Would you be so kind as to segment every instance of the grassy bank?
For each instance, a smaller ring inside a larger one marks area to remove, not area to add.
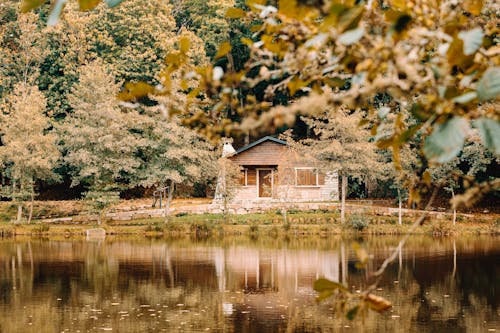
[[[415,218],[405,218],[403,225],[398,225],[397,216],[361,215],[349,215],[345,224],[340,223],[339,213],[335,211],[292,211],[288,212],[286,223],[280,212],[276,211],[268,213],[224,216],[220,214],[180,214],[170,217],[167,223],[164,218],[160,218],[126,221],[109,221],[99,226],[91,223],[71,224],[60,224],[36,222],[29,224],[0,223],[0,237],[6,237],[19,235],[77,237],[84,236],[87,229],[98,227],[103,227],[108,235],[168,236],[191,235],[205,236],[216,235],[248,235],[253,237],[264,236],[291,236],[312,235],[325,237],[329,235],[344,234],[385,235],[395,235],[408,233]],[[429,219],[413,233],[420,234],[444,235],[483,234],[500,234],[500,219],[490,216],[484,216],[480,218],[459,218],[457,224],[453,225],[447,216],[443,218],[437,218]]]

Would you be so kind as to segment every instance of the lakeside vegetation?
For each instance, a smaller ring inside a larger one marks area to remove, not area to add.
[[[163,236],[168,237],[173,236],[218,237],[240,235],[246,235],[252,237],[300,237],[305,235],[327,237],[333,235],[399,235],[408,233],[441,236],[457,235],[500,234],[500,217],[494,215],[466,216],[458,215],[457,225],[452,225],[452,214],[442,214],[444,216],[428,218],[423,225],[415,231],[411,231],[412,219],[405,219],[402,225],[398,225],[398,217],[369,214],[351,214],[345,223],[340,223],[340,212],[319,210],[311,211],[288,211],[288,223],[284,223],[280,210],[263,213],[239,215],[207,214],[194,214],[180,213],[171,217],[167,223],[164,217],[123,221],[108,221],[99,226],[96,222],[60,223],[35,222],[29,225],[23,224],[14,225],[6,223],[0,223],[0,235],[5,237],[18,235],[39,236],[45,237],[50,236],[77,237],[86,235],[86,230],[97,227],[102,227],[108,235]]]

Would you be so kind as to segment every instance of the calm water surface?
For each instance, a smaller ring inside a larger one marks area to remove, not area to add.
[[[371,254],[366,269],[356,269],[356,257],[351,246],[353,239],[332,238],[274,239],[262,237],[253,240],[246,237],[202,240],[184,239],[142,239],[70,240],[0,239],[0,332],[234,332],[500,332],[500,237],[445,238],[412,237],[382,278],[376,293],[393,302],[393,308],[382,314],[370,312],[351,321],[335,311],[332,301],[317,304],[312,286],[315,279],[322,277],[346,283],[354,293],[371,283],[370,275],[397,245],[400,238],[386,236],[355,239]]]

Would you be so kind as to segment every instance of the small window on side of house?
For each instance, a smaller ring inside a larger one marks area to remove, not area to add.
[[[316,186],[318,185],[318,181],[317,172],[315,169],[311,168],[297,168],[296,171],[296,185],[299,186]]]

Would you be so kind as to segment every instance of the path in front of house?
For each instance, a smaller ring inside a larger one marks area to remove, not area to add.
[[[260,213],[284,209],[289,210],[307,211],[312,210],[335,211],[340,209],[340,202],[290,202],[286,203],[275,201],[260,201],[235,203],[228,205],[228,213],[242,215],[243,214]],[[165,208],[153,208],[147,204],[129,205],[125,201],[110,212],[106,214],[107,218],[112,221],[129,221],[141,219],[157,218],[165,216]],[[169,211],[170,216],[174,216],[180,214],[220,214],[224,212],[222,204],[214,204],[210,201],[206,200],[179,200],[174,201]],[[363,201],[349,202],[345,205],[347,213],[393,216],[398,216],[398,208],[377,205],[376,201],[368,200]],[[94,218],[88,215],[77,215],[67,217],[46,219],[42,219],[41,222],[52,223],[82,223],[92,221]],[[405,217],[415,216],[424,212],[421,210],[403,209],[403,213]],[[442,218],[446,215],[451,214],[443,211],[432,211],[428,214],[437,218]],[[467,217],[471,217],[474,215],[468,214],[459,214]]]

